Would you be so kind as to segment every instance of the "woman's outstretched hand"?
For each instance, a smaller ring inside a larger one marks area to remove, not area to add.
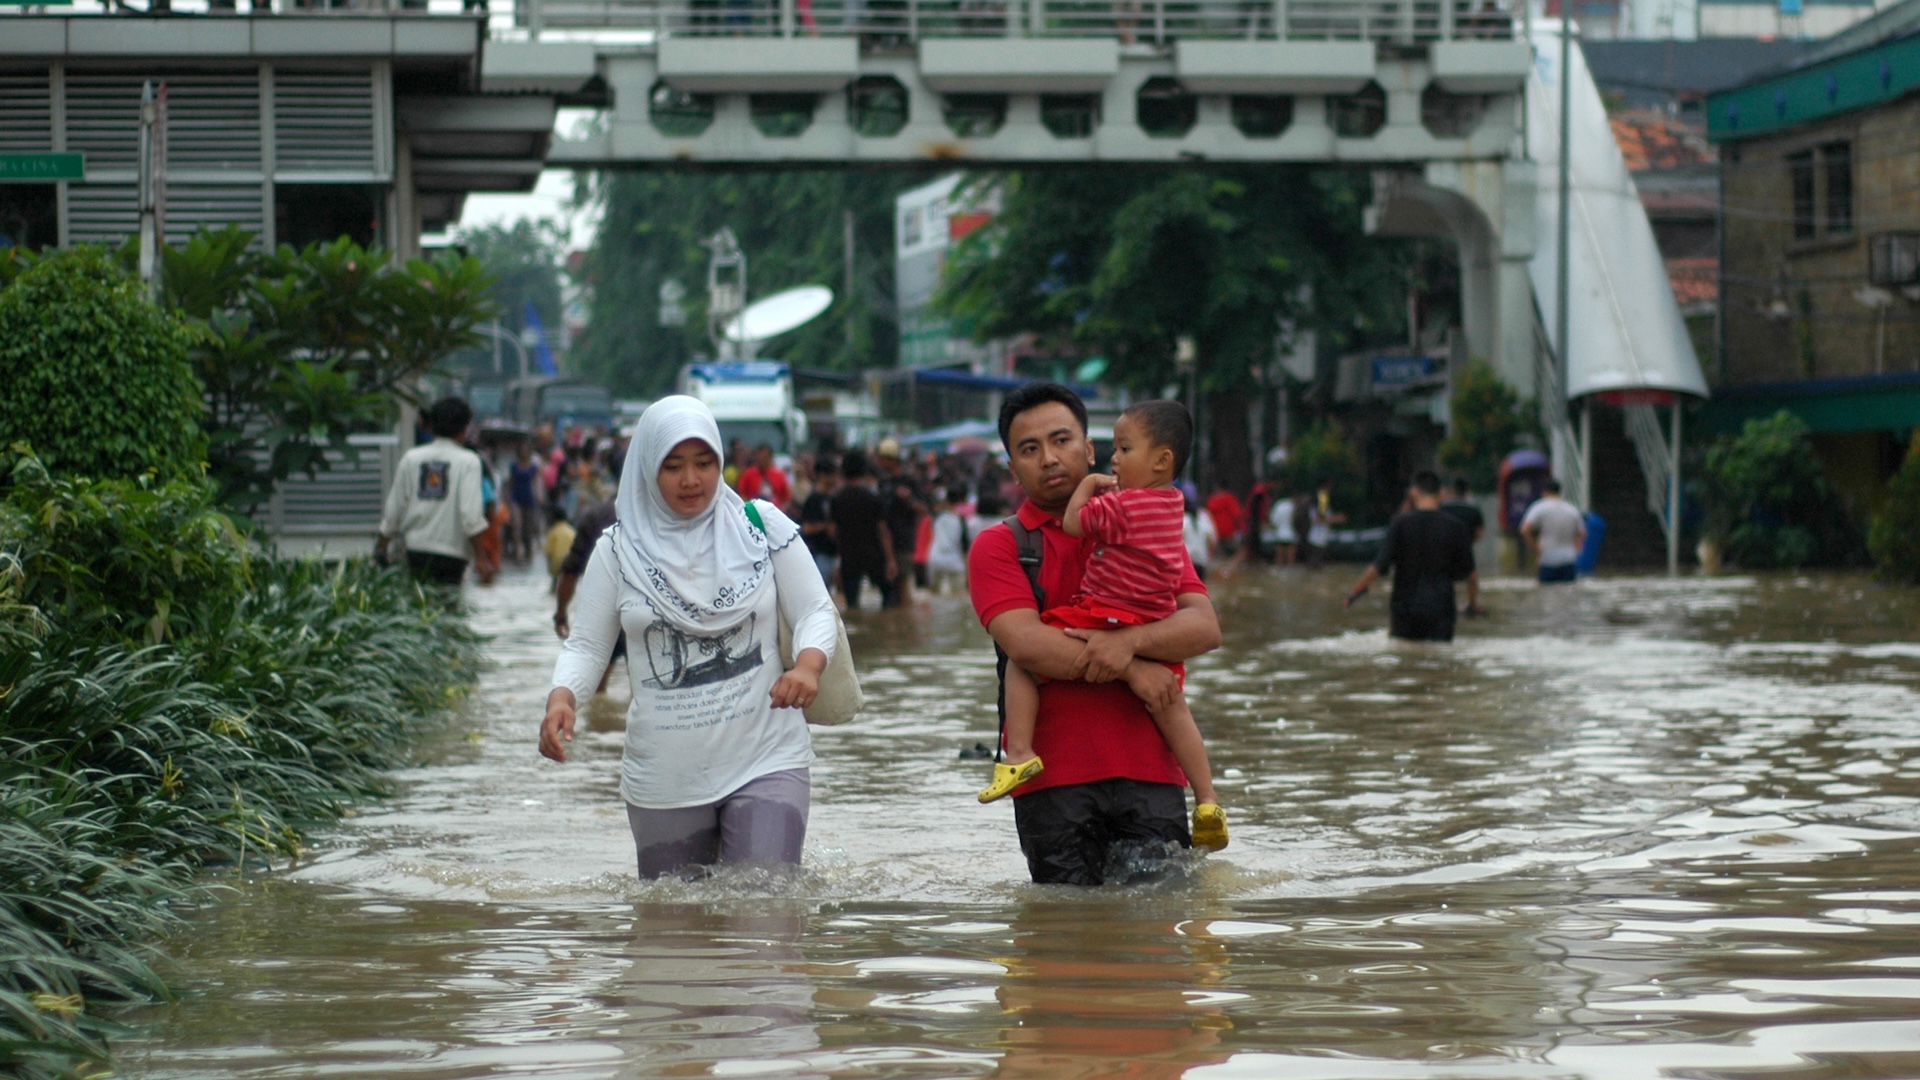
[[[567,744],[573,740],[576,717],[576,702],[572,692],[564,688],[557,688],[549,695],[546,713],[540,728],[539,751],[542,755],[554,761],[564,763],[567,759]]]

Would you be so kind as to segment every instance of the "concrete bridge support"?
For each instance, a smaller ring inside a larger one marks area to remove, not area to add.
[[[1433,237],[1454,240],[1459,252],[1462,327],[1469,357],[1488,363],[1522,396],[1538,397],[1534,304],[1528,265],[1534,253],[1535,167],[1530,161],[1509,159],[1475,161],[1443,160],[1429,162],[1418,170],[1378,170],[1374,177],[1374,201],[1368,213],[1368,226],[1376,235]]]

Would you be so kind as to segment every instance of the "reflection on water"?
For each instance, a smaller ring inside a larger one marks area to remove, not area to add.
[[[136,1015],[144,1033],[123,1043],[125,1073],[141,1077],[415,1076],[1262,1077],[1920,1076],[1920,597],[1844,576],[1712,580],[1616,579],[1544,592],[1522,582],[1490,582],[1491,619],[1468,623],[1452,648],[1388,642],[1382,604],[1341,614],[1342,573],[1249,573],[1217,585],[1227,648],[1190,666],[1189,689],[1235,823],[1234,845],[1154,884],[1084,892],[1027,885],[1007,806],[974,803],[982,765],[955,760],[958,747],[993,737],[992,653],[961,599],[936,597],[919,614],[865,612],[849,622],[873,711],[851,726],[817,731],[813,826],[804,870],[726,872],[707,880],[638,883],[616,789],[624,700],[595,702],[568,767],[538,760],[532,738],[553,656],[543,579],[510,576],[475,598],[498,660],[468,716],[400,777],[399,793],[323,839],[312,860],[208,907],[174,946],[185,1000]]]

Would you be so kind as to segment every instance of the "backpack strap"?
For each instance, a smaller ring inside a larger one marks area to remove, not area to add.
[[[1042,561],[1044,554],[1044,538],[1039,530],[1030,529],[1015,515],[1004,519],[1014,537],[1018,559],[1030,583],[1038,609],[1045,610],[1046,594],[1040,580]],[[996,671],[998,682],[997,709],[1000,735],[995,748],[995,762],[1002,761],[1004,751],[1006,718],[1005,679],[1009,657],[996,641]]]
[[[1041,564],[1044,553],[1044,538],[1040,531],[1027,528],[1017,515],[1005,519],[1015,538],[1017,556],[1028,579],[1038,607],[1044,609],[1046,605],[1046,592],[1040,581]]]
[[[743,506],[746,516],[750,522],[762,535],[766,535],[766,528],[759,512],[754,504],[754,499],[743,500]]]

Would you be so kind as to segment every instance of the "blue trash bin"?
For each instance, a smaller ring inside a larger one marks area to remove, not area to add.
[[[1576,571],[1578,576],[1583,577],[1591,576],[1595,571],[1606,529],[1605,520],[1595,512],[1587,511],[1584,516],[1586,531],[1585,544],[1576,559]]]

